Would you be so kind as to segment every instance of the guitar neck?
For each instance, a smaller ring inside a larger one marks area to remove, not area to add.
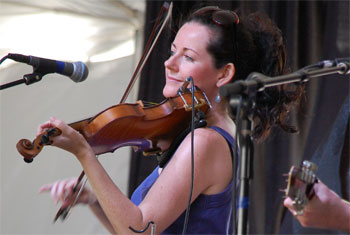
[[[318,182],[316,175],[314,174],[314,170],[318,168],[316,165],[310,162],[304,161],[301,167],[292,166],[289,173],[287,189],[286,192],[286,196],[290,197],[293,201],[293,204],[296,210],[302,210],[308,202],[314,195],[314,190],[313,188],[314,184]]]

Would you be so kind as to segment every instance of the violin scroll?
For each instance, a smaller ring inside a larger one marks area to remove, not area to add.
[[[59,129],[57,128],[53,128],[47,130],[42,134],[36,137],[36,138],[32,143],[31,141],[27,139],[23,139],[19,140],[16,146],[16,147],[18,151],[24,158],[23,160],[27,163],[31,163],[36,155],[37,155],[41,152],[42,148],[46,145],[50,145],[53,143],[52,138],[59,135],[63,132]]]

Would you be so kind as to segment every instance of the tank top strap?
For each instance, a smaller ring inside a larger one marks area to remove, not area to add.
[[[233,153],[232,148],[233,150],[236,144],[236,142],[233,136],[225,130],[219,127],[215,126],[210,126],[208,127],[214,130],[224,137],[227,142],[228,143],[230,147],[231,155],[233,158]],[[238,152],[238,146],[237,148],[237,154]]]

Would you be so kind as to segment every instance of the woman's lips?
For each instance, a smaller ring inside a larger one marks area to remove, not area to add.
[[[171,76],[167,76],[167,79],[172,81],[183,82],[182,80],[176,78]]]

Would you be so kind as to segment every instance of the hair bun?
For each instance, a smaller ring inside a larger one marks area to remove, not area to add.
[[[272,21],[266,14],[260,12],[256,12],[249,15],[247,19],[251,33],[253,37],[254,43],[256,45],[258,54],[258,65],[261,69],[261,73],[270,76],[276,76],[285,73],[286,65],[286,50],[282,33],[281,31]]]
[[[290,71],[286,65],[287,55],[283,37],[281,30],[280,30],[265,13],[257,12],[247,16],[246,21],[246,26],[252,36],[255,48],[254,71],[259,72],[267,76],[272,77],[285,74]],[[298,132],[296,128],[286,124],[287,120],[287,115],[293,103],[299,103],[304,86],[297,84],[285,84],[287,85],[275,86],[267,88],[264,91],[257,94],[255,114],[254,114],[256,122],[253,134],[254,138],[262,140],[267,137],[270,132],[272,126],[278,126],[282,129],[287,132],[293,133]]]

